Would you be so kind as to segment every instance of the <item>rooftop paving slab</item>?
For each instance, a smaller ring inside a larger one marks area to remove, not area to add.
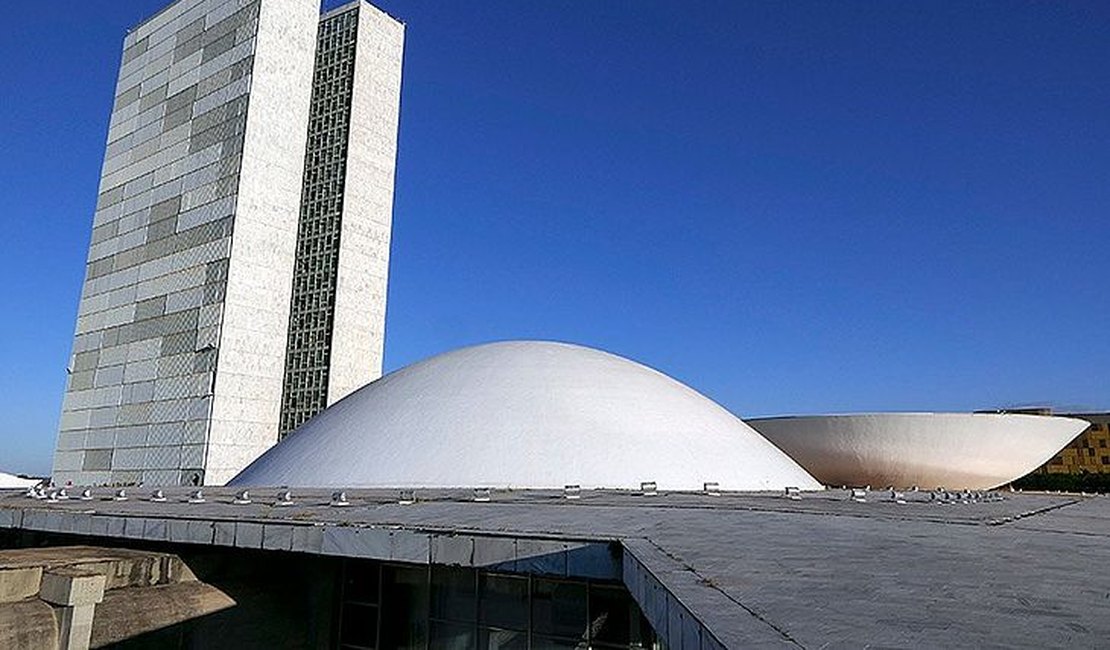
[[[804,494],[797,500],[761,493],[661,493],[652,497],[625,491],[584,491],[573,501],[557,490],[491,491],[489,502],[475,502],[473,490],[415,490],[416,504],[399,504],[400,490],[347,490],[348,506],[331,506],[332,490],[294,491],[292,506],[274,506],[278,489],[250,491],[251,504],[235,504],[232,489],[205,489],[203,503],[188,503],[189,490],[164,489],[165,502],[149,501],[150,489],[131,489],[127,501],[111,500],[112,490],[98,489],[91,500],[37,501],[20,492],[0,495],[0,527],[331,553],[420,562],[444,561],[495,568],[582,571],[588,563],[567,558],[592,554],[592,572],[605,576],[604,545],[619,544],[624,551],[623,580],[662,634],[677,648],[776,646],[816,648],[859,647],[1103,647],[1110,634],[1110,497],[1057,494],[1003,493],[987,501],[972,495],[903,494],[899,504],[885,491],[868,492],[862,504],[840,489]]]

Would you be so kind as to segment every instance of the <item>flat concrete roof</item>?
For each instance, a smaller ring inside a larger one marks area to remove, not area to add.
[[[567,500],[560,491],[492,491],[489,502],[475,502],[471,490],[416,490],[416,504],[399,505],[400,490],[349,490],[350,506],[332,507],[330,490],[293,493],[293,506],[273,506],[278,490],[251,490],[251,505],[234,505],[232,489],[205,489],[205,503],[187,503],[189,489],[164,489],[166,502],[149,502],[150,489],[129,490],[128,501],[101,500],[114,492],[101,488],[92,500],[36,501],[19,492],[0,493],[0,527],[114,538],[258,548],[409,562],[452,564],[527,572],[622,578],[659,632],[676,648],[746,647],[757,644],[802,647],[915,647],[944,645],[990,647],[1096,646],[1110,636],[1110,497],[1002,492],[1000,500],[930,500],[929,493],[906,493],[905,504],[892,501],[888,492],[870,492],[861,504],[841,490],[802,494],[799,501],[769,494],[661,493],[652,497],[622,491],[583,491],[579,500]]]

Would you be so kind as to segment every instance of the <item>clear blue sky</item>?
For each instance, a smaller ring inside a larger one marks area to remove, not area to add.
[[[1110,2],[778,2],[623,0],[521,2],[383,0],[379,5],[408,24],[386,352],[388,370],[461,345],[506,338],[556,338],[612,350],[673,374],[741,415],[870,410],[963,410],[1035,403],[1090,409],[1110,409]],[[165,1],[8,2],[0,47],[0,200],[5,236],[0,239],[0,352],[0,470],[45,472],[49,469],[123,34]]]

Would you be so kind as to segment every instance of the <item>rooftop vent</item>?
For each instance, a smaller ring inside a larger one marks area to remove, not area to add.
[[[244,489],[238,492],[235,496],[233,500],[233,504],[240,505],[248,505],[252,503],[249,493],[249,491]]]
[[[415,491],[410,489],[406,490],[401,490],[399,494],[398,504],[403,505],[413,505],[416,501]]]
[[[657,484],[654,480],[649,482],[642,482],[640,488],[642,496],[656,496],[658,493]]]
[[[793,500],[801,500],[801,491],[799,487],[787,486],[784,491],[784,497]]]
[[[81,492],[78,499],[85,501],[90,501],[93,499],[92,492],[91,488],[84,488]]]
[[[150,497],[150,501],[159,503],[166,502],[167,500],[164,494],[163,490],[159,489],[153,492]]]
[[[862,489],[856,488],[851,490],[850,495],[851,501],[859,503],[865,503],[866,501],[867,489]]]
[[[203,495],[202,490],[198,489],[193,491],[187,499],[188,503],[194,504],[198,504],[205,503],[205,499]]]
[[[475,488],[474,491],[473,500],[476,502],[489,502],[491,499],[491,489],[487,487],[483,488]]]
[[[710,496],[720,496],[720,486],[718,482],[705,482],[703,485],[703,493]]]
[[[581,486],[577,484],[569,484],[564,487],[563,494],[564,498],[570,500],[577,500],[581,498]]]
[[[351,505],[344,491],[337,491],[332,494],[330,506],[335,507],[345,507]]]
[[[294,504],[290,490],[283,490],[278,492],[274,505],[278,507],[286,507],[291,506]]]

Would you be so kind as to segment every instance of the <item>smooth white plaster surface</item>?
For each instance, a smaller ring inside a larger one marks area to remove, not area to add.
[[[701,490],[705,482],[717,482],[724,490],[780,490],[788,486],[818,490],[821,486],[798,465],[729,412],[696,391],[653,369],[605,352],[563,343],[519,341],[488,344],[449,352],[396,371],[364,387],[318,415],[267,452],[231,481],[230,485],[313,487],[469,487],[560,488],[571,483],[587,488],[639,488],[641,482],[655,481],[661,490]]]
[[[1020,478],[1045,462],[1090,425],[1085,421],[1069,418],[1014,414],[904,413],[877,413],[873,414],[788,417],[746,420],[750,425],[793,458],[825,485],[883,488],[890,486],[897,488],[991,489]]]

